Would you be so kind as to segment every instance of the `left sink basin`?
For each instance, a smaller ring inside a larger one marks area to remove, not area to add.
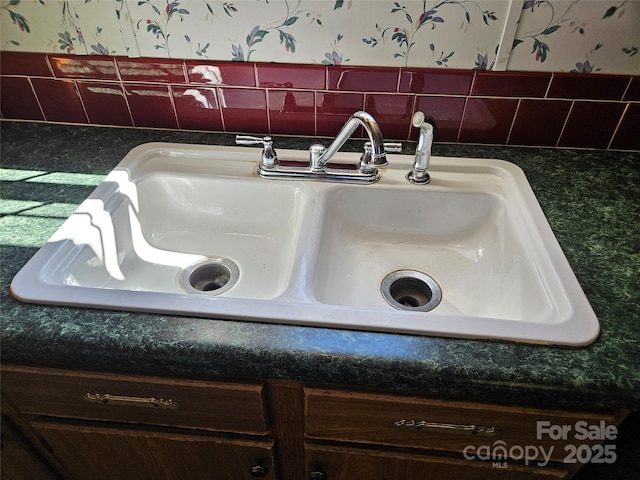
[[[146,144],[131,151],[61,227],[12,283],[12,293],[19,299],[51,303],[84,305],[154,310],[152,303],[173,298],[174,308],[180,311],[186,293],[200,293],[208,297],[223,292],[230,298],[270,299],[279,296],[286,288],[296,252],[307,197],[304,185],[297,182],[266,182],[255,175],[254,152],[231,147],[234,159],[229,161],[229,150],[222,147],[172,146],[160,144]],[[186,275],[195,270],[195,279],[191,283]]]

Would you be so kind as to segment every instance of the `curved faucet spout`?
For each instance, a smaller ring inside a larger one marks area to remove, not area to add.
[[[312,169],[317,170],[322,170],[333,156],[344,144],[351,136],[358,126],[362,126],[367,133],[371,146],[372,151],[370,159],[361,162],[360,169],[364,171],[373,169],[376,166],[383,166],[388,164],[384,148],[384,140],[379,126],[374,118],[368,113],[364,111],[357,111],[349,118],[335,138],[331,145],[318,157],[314,159]]]

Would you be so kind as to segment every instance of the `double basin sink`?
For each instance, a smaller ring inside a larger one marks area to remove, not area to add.
[[[16,298],[28,302],[388,332],[578,346],[594,342],[600,326],[520,168],[501,160],[433,157],[430,166],[431,183],[415,186],[404,179],[414,160],[411,156],[388,154],[390,165],[380,170],[380,181],[370,185],[260,178],[256,173],[260,150],[250,148],[151,143],[133,149],[13,279],[11,291]],[[308,152],[279,149],[280,158],[307,162]],[[337,153],[335,161],[357,164],[358,154]]]

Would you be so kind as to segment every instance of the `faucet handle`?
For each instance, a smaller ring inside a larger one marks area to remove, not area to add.
[[[401,152],[403,147],[402,143],[398,142],[385,142],[383,145],[385,149],[385,152],[392,152],[396,153]]]
[[[236,135],[236,143],[240,145],[252,145],[261,144],[272,143],[272,138],[269,136],[262,137],[245,135]]]
[[[401,152],[403,147],[402,143],[400,142],[384,142],[383,145],[386,153],[387,152]],[[372,148],[370,140],[364,143],[364,148],[367,153],[370,153]]]
[[[372,159],[372,146],[370,141],[366,141],[364,145],[364,151],[361,157],[360,162],[361,168],[369,169],[373,167],[387,166],[389,163],[386,159],[386,157]],[[388,152],[402,152],[402,143],[392,143],[384,142],[383,145],[385,153]]]
[[[263,149],[261,161],[261,167],[267,169],[273,169],[279,164],[277,154],[273,146],[273,142],[270,136],[261,137],[242,135],[236,135],[236,144],[241,145],[263,145]]]

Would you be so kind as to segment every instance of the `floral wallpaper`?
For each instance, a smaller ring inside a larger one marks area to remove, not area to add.
[[[105,55],[309,64],[428,67],[488,70],[561,71],[640,74],[640,2],[636,0],[223,0],[0,0],[1,46],[2,50],[69,53],[80,55]]]
[[[82,55],[127,55],[127,49],[119,18],[124,7],[123,0],[110,1],[98,0],[88,1],[66,0],[0,0],[1,40],[1,50],[10,50],[44,52],[71,53]],[[124,29],[131,29],[123,22]]]
[[[508,65],[511,70],[555,70],[585,73],[593,73],[597,72],[638,74],[640,70],[640,56],[638,52],[640,45],[640,3],[636,0],[596,1],[574,0],[555,1],[545,0],[525,0]]]

